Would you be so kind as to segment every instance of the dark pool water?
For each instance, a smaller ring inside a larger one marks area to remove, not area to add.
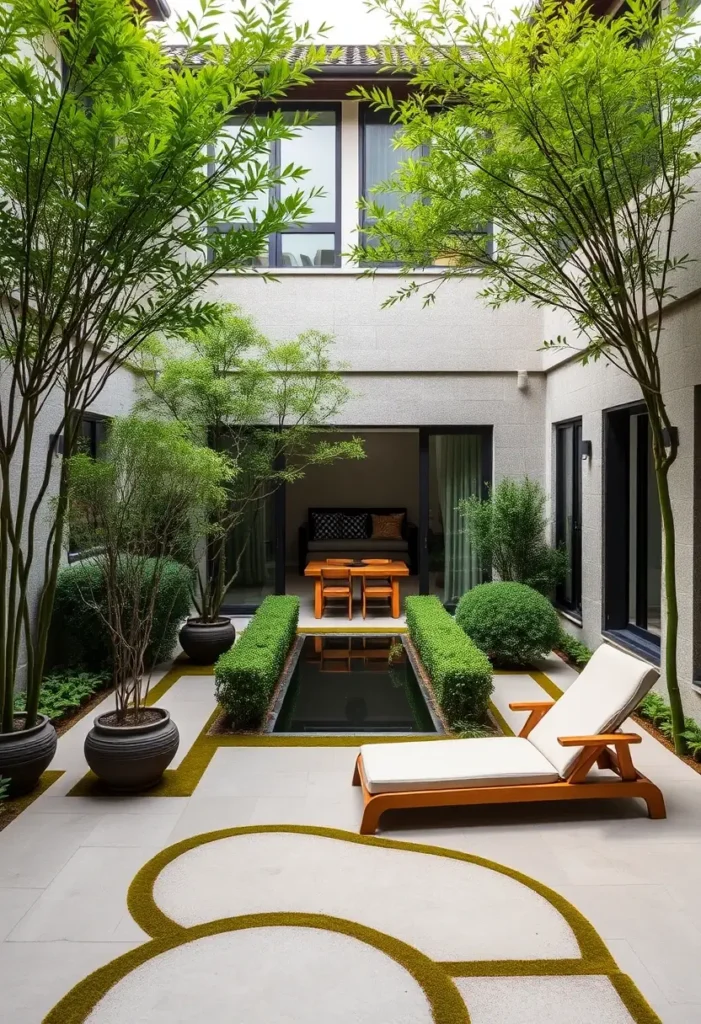
[[[365,732],[432,732],[436,730],[411,664],[399,637],[386,635],[354,636],[310,636],[305,639],[273,731],[278,732],[318,732],[355,734]]]

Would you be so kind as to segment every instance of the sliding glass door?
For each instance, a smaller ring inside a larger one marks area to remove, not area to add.
[[[581,502],[582,464],[580,450],[582,434],[582,419],[577,419],[555,426],[556,450],[556,544],[567,552],[567,576],[557,587],[556,596],[558,605],[576,615],[581,614]]]
[[[448,608],[453,608],[463,593],[482,581],[482,574],[461,509],[462,503],[472,496],[485,497],[491,478],[491,428],[422,428],[420,435],[420,592],[435,594]]]

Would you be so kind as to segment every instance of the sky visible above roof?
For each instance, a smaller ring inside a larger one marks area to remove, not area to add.
[[[376,11],[368,11],[365,0],[292,0],[292,19],[298,23],[309,21],[312,28],[324,22],[331,26],[331,30],[323,41],[332,44],[375,44],[382,41],[388,36],[390,29],[389,21]],[[177,34],[174,29],[177,18],[190,11],[199,12],[199,0],[168,0],[172,13],[167,25],[173,27],[172,42],[177,42]],[[519,0],[493,0],[493,7],[502,14],[510,12]],[[483,0],[473,0],[470,6],[475,13],[481,13],[488,4]],[[421,0],[409,0],[408,6],[416,8],[421,6]]]

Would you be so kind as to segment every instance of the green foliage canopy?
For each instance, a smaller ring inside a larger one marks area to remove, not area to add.
[[[234,582],[247,539],[243,537],[237,563],[228,567],[224,549],[235,528],[251,521],[260,503],[283,483],[293,484],[303,478],[309,466],[327,465],[338,459],[363,459],[363,442],[355,437],[331,441],[319,432],[323,425],[335,421],[351,393],[331,362],[332,337],[311,329],[288,341],[272,341],[260,332],[252,319],[233,306],[221,305],[214,321],[206,327],[188,332],[180,339],[170,339],[167,344],[154,338],[141,356],[148,391],[141,405],[149,410],[160,409],[181,424],[198,444],[207,442],[228,459],[232,470],[226,485],[226,501],[213,507],[209,526],[210,558],[207,565],[198,567],[193,601],[204,621],[215,621],[225,594]]]
[[[370,247],[356,250],[360,258],[400,263],[407,270],[441,264],[440,276],[414,279],[388,299],[388,304],[421,291],[430,303],[444,282],[480,271],[483,297],[495,306],[512,300],[561,311],[571,336],[545,340],[545,347],[571,347],[582,364],[604,357],[637,381],[647,408],[663,529],[666,619],[664,665],[677,751],[684,751],[684,716],[677,669],[678,612],[675,526],[667,476],[679,450],[666,405],[660,360],[665,307],[678,296],[682,270],[691,262],[677,229],[680,213],[692,200],[695,189],[692,173],[701,163],[697,142],[701,129],[701,45],[693,41],[695,13],[655,0],[631,0],[613,14],[600,16],[587,0],[544,0],[503,20],[490,8],[482,19],[470,13],[467,0],[426,0],[417,11],[402,0],[371,0],[371,5],[389,14],[399,48],[385,48],[387,64],[411,78],[410,96],[403,100],[380,88],[356,92],[401,125],[395,144],[427,155],[405,162],[386,186],[403,198],[393,212],[370,202]]]
[[[134,416],[113,420],[98,461],[79,453],[69,461],[69,525],[82,548],[95,551],[90,561],[98,568],[97,579],[87,573],[83,600],[99,617],[109,633],[118,713],[122,717],[131,706],[138,711],[148,691],[141,678],[152,637],[163,576],[172,562],[172,552],[182,550],[184,537],[195,546],[204,536],[214,508],[226,501],[225,485],[232,472],[229,462],[222,454],[194,443],[178,421],[147,421]]]

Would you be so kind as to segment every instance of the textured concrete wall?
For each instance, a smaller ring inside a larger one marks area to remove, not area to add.
[[[500,310],[489,309],[478,296],[480,284],[476,276],[441,286],[435,305],[423,309],[420,295],[383,310],[382,303],[407,281],[388,271],[371,279],[341,268],[334,271],[286,272],[283,267],[276,283],[267,282],[256,275],[219,274],[208,290],[208,297],[236,304],[254,315],[261,330],[272,339],[284,339],[311,328],[332,334],[335,338],[334,357],[354,371],[490,371],[542,370],[542,356],[538,349],[543,336],[543,314],[530,306],[513,304]],[[428,283],[429,276],[416,276],[418,283]]]
[[[677,570],[680,618],[679,641],[679,672],[688,713],[701,720],[701,696],[691,687],[692,680],[699,669],[699,633],[701,582],[698,543],[701,532],[701,492],[699,488],[699,387],[701,383],[701,300],[693,298],[672,308],[666,315],[661,354],[663,393],[672,422],[678,427],[680,436],[679,455],[670,472],[670,484],[677,536]],[[603,433],[604,411],[623,404],[642,400],[640,389],[633,380],[605,361],[584,367],[570,361],[552,370],[547,376],[546,399],[546,467],[549,487],[553,476],[553,423],[578,416],[582,417],[583,437],[592,441],[592,459],[583,464],[582,511],[582,630],[568,624],[572,632],[581,636],[588,645],[595,647],[601,642],[603,570],[602,544],[603,534]]]

